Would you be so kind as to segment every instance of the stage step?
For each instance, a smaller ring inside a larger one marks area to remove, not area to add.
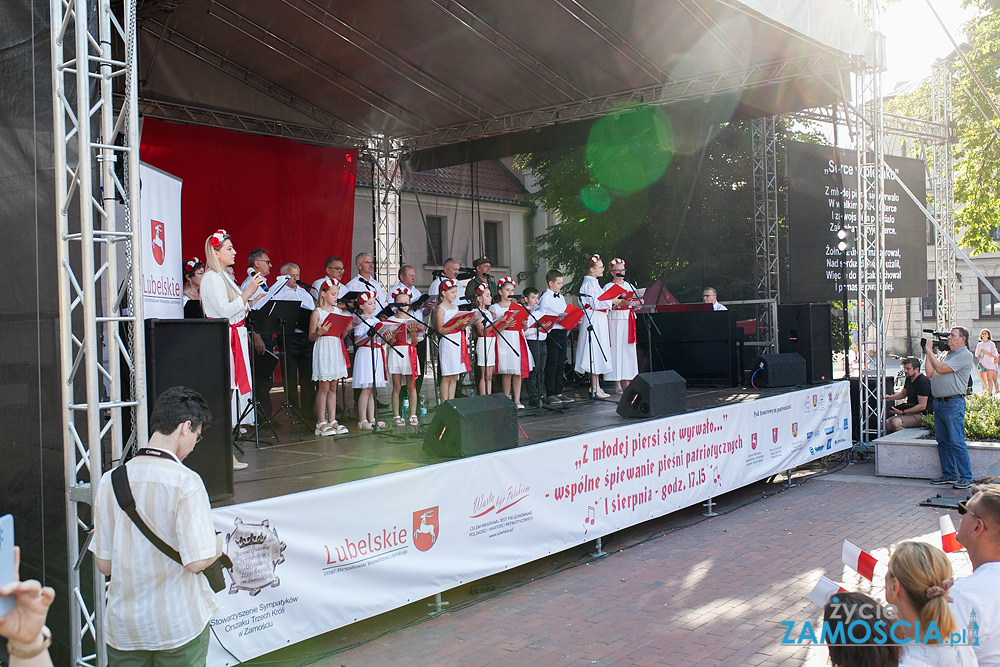
[[[926,437],[930,432],[917,428],[909,428],[880,438],[875,441],[875,452],[876,472],[878,476],[933,479],[941,475],[936,440]],[[1000,475],[1000,443],[967,441],[974,479]]]

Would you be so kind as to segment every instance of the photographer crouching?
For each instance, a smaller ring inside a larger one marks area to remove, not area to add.
[[[931,411],[932,405],[929,404],[932,396],[930,379],[922,373],[920,360],[914,357],[906,357],[901,360],[902,369],[905,377],[904,387],[898,392],[885,398],[890,403],[905,398],[904,404],[892,405],[888,408],[889,414],[886,419],[885,430],[886,434],[894,433],[905,428],[913,428],[921,426],[923,416]]]
[[[969,333],[967,328],[958,326],[951,329],[945,340],[936,342],[925,338],[921,341],[926,353],[926,373],[930,380],[932,394],[934,398],[935,433],[942,472],[941,476],[930,482],[936,485],[951,485],[956,489],[969,489],[972,483],[972,472],[964,433],[965,397],[974,364],[974,358],[967,346]],[[935,348],[943,347],[940,343],[946,343],[948,351],[941,359],[936,356]],[[935,334],[939,339],[944,334]]]

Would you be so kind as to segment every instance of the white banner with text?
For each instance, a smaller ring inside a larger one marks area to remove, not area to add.
[[[839,382],[746,402],[654,420],[627,422],[613,428],[343,484],[214,510],[216,528],[225,536],[224,548],[234,563],[227,588],[217,595],[224,608],[210,621],[214,632],[208,664],[231,665],[289,645],[697,503],[852,446],[849,383]]]
[[[176,177],[144,163],[140,163],[140,203],[139,242],[142,249],[142,278],[143,318],[178,319],[183,318],[183,264],[181,240],[181,203],[182,181]]]

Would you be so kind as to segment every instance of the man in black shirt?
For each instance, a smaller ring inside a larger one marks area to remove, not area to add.
[[[902,358],[902,368],[906,378],[902,391],[886,397],[886,402],[891,402],[901,399],[905,399],[904,403],[889,407],[886,422],[886,435],[907,428],[920,427],[923,416],[931,411],[931,384],[929,378],[921,372],[919,359],[912,357]]]

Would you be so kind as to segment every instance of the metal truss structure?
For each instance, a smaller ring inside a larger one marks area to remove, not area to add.
[[[935,289],[937,330],[941,331],[951,327],[957,318],[957,289],[956,254],[954,246],[948,241],[955,236],[954,165],[953,142],[949,132],[952,128],[952,72],[950,62],[938,59],[933,66],[931,78],[931,120],[943,130],[943,137],[925,148],[930,158],[930,177],[933,196],[933,213],[941,232],[935,232]]]
[[[373,230],[375,254],[375,274],[377,279],[387,287],[395,283],[400,262],[400,210],[402,175],[399,148],[397,143],[385,137],[374,137],[370,140],[366,157],[372,162],[372,184]]]
[[[104,633],[104,581],[87,549],[96,484],[105,463],[102,452],[109,451],[113,460],[121,458],[125,420],[132,421],[132,434],[147,433],[141,299],[133,296],[141,281],[139,252],[132,253],[139,232],[132,218],[139,209],[137,86],[135,10],[132,0],[124,0],[123,20],[113,15],[109,2],[90,3],[85,0],[50,0],[50,26],[54,119],[54,163],[56,203],[61,379],[71,624],[72,665],[106,665]],[[124,92],[123,103],[115,111],[112,94],[116,86]],[[124,203],[125,220],[120,224],[116,217],[116,199]],[[115,175],[115,164],[124,160],[124,182]]]
[[[751,125],[754,200],[754,219],[755,275],[758,299],[773,300],[777,298],[779,289],[778,236],[778,199],[776,117],[771,116],[752,120]],[[774,308],[763,302],[758,305],[758,340],[766,344],[759,353],[777,352],[777,324]]]
[[[860,443],[867,444],[878,438],[883,427],[885,386],[885,355],[884,342],[886,323],[885,296],[884,189],[884,124],[882,102],[881,76],[884,60],[884,39],[878,32],[880,11],[877,0],[858,0],[857,5],[858,14],[872,30],[876,39],[869,52],[855,65],[855,111],[853,122],[857,154],[858,184],[856,244],[858,261],[857,278],[858,357],[861,374],[859,392]]]

